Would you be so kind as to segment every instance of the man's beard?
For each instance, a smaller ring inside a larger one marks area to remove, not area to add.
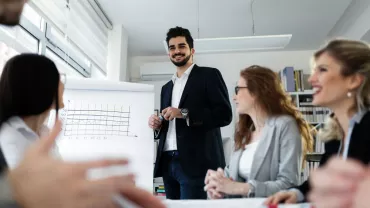
[[[177,62],[172,59],[171,60],[171,61],[175,66],[180,67],[181,67],[187,64],[187,63],[191,57],[191,55],[188,55],[183,61],[179,62]],[[183,55],[181,54],[176,54],[171,57],[174,58],[178,55]]]

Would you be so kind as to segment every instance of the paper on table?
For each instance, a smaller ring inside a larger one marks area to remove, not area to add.
[[[163,201],[167,208],[190,208],[188,207],[195,208],[214,208],[218,207],[229,208],[267,208],[269,207],[262,204],[265,202],[266,198],[252,198],[248,199],[244,198],[242,199],[229,199],[207,200],[165,200]],[[303,204],[298,204],[288,205],[282,204],[277,207],[279,208],[312,208],[311,204],[305,203]]]
[[[254,198],[252,199],[229,199],[207,200],[164,200],[165,205],[169,208],[205,208],[225,207],[230,208],[263,208],[263,202],[267,199],[265,198]]]

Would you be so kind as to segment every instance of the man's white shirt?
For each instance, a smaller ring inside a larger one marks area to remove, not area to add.
[[[176,71],[172,78],[173,86],[171,103],[171,107],[177,108],[179,107],[179,103],[180,101],[185,87],[189,76],[194,66],[194,64],[192,64],[183,74],[181,77],[178,77]],[[169,121],[169,126],[163,151],[168,151],[177,150],[176,123],[176,119],[178,118],[176,118],[171,121]]]

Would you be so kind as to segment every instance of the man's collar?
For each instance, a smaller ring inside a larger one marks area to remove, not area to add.
[[[183,73],[186,74],[188,76],[189,76],[195,64],[193,63],[192,65],[188,67],[188,69]],[[173,84],[178,77],[177,76],[177,72],[175,72],[172,77],[172,80]]]

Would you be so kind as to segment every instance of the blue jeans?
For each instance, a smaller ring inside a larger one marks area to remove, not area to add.
[[[166,153],[168,152],[163,152],[162,158],[161,160],[164,185],[167,199],[173,199],[171,200],[180,199],[207,199],[207,195],[204,189],[205,184],[204,183],[205,176],[200,178],[190,177],[184,173],[180,164],[179,160],[178,155],[171,155]]]

